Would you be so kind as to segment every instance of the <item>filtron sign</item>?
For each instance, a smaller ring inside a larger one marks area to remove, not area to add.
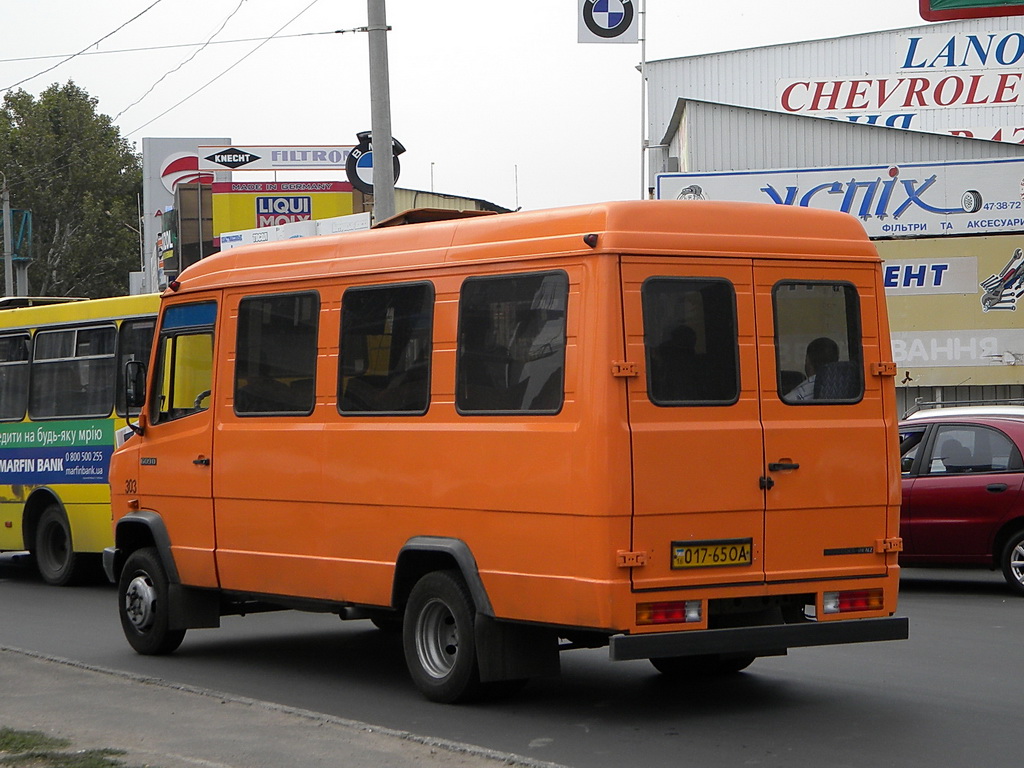
[[[289,146],[269,145],[200,146],[200,170],[222,170],[227,169],[244,171],[323,170],[327,171],[344,170],[353,145],[296,145]]]

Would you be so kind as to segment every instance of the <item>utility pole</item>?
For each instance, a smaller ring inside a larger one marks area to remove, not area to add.
[[[13,257],[13,228],[10,204],[10,199],[6,176],[3,174],[2,191],[3,241],[4,257],[5,296],[17,296],[14,280]]]
[[[373,217],[375,222],[381,222],[395,215],[394,167],[390,105],[387,35],[385,0],[368,0],[369,77],[370,81],[372,147],[373,156],[372,177],[374,203]]]

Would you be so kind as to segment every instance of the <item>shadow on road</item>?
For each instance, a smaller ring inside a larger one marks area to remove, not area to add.
[[[902,593],[944,593],[956,595],[987,595],[1004,597],[1016,595],[1005,581],[1000,572],[981,568],[971,568],[955,569],[944,567],[904,567],[901,572],[900,589]]]

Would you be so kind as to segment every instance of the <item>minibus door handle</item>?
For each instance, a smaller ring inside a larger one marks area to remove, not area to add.
[[[193,460],[193,464],[201,466],[209,466],[211,462],[209,458],[201,456]]]
[[[799,469],[799,463],[781,462],[777,463],[769,463],[768,467],[769,471],[773,472]]]

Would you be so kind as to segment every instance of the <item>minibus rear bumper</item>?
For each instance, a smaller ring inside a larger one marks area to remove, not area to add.
[[[760,626],[632,635],[616,635],[610,638],[610,657],[613,661],[685,656],[724,654],[778,655],[788,648],[907,639],[909,635],[909,620],[904,617],[892,617]]]

